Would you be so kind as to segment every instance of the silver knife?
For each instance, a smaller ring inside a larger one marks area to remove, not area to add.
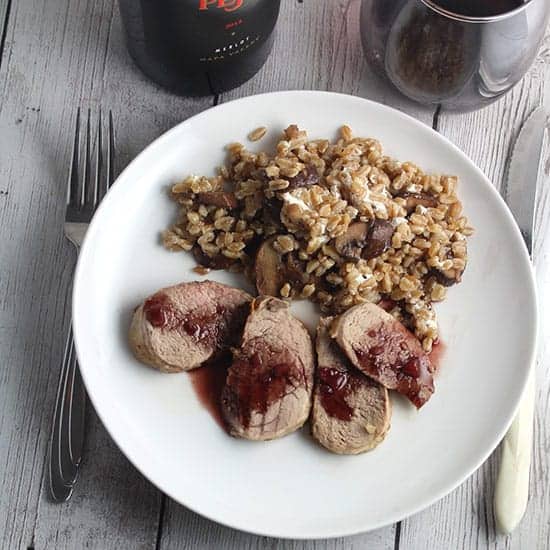
[[[497,528],[504,533],[511,533],[522,519],[527,505],[529,484],[529,474],[531,459],[535,395],[535,365],[530,365],[530,374],[517,414],[502,443],[501,461],[495,490],[494,509]],[[543,107],[534,110],[522,126],[513,150],[508,172],[504,197],[518,224],[529,253],[532,257],[537,184],[547,115]]]

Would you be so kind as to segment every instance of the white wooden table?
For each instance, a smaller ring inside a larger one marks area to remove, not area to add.
[[[280,541],[241,533],[205,520],[165,497],[133,468],[111,440],[92,410],[88,414],[85,456],[75,494],[67,504],[53,504],[48,499],[46,459],[55,394],[69,314],[68,294],[75,258],[62,234],[63,202],[76,107],[112,109],[115,118],[118,172],[154,138],[180,121],[214,104],[255,93],[285,89],[316,89],[338,91],[374,99],[399,108],[438,130],[465,151],[499,188],[502,183],[511,146],[523,120],[540,101],[550,104],[550,33],[530,73],[504,99],[481,111],[463,116],[420,107],[384,90],[369,72],[363,60],[358,33],[358,0],[283,0],[275,51],[261,73],[240,89],[220,96],[195,99],[177,98],[156,87],[134,67],[124,47],[118,11],[114,0],[0,0],[0,549],[251,549],[255,548],[320,549],[447,549],[474,548],[542,550],[550,548],[550,428],[548,399],[550,387],[550,350],[543,336],[538,364],[538,396],[534,459],[529,507],[523,523],[510,538],[495,533],[492,504],[498,452],[457,490],[419,515],[378,531],[350,538],[316,542]],[[549,181],[545,183],[540,197],[537,274],[541,287],[550,283]],[[545,176],[550,172],[550,157],[544,152]]]

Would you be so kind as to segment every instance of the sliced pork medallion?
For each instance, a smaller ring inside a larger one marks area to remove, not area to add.
[[[387,389],[354,368],[327,332],[332,318],[321,319],[317,332],[316,348],[318,364],[316,374],[311,424],[313,436],[327,449],[338,454],[356,454],[370,450],[382,442],[390,426],[391,406]]]
[[[288,303],[272,297],[259,297],[254,300],[244,330],[240,349],[234,351],[233,362],[229,369],[225,387],[222,396],[222,407],[229,430],[232,435],[252,440],[268,440],[281,437],[301,427],[309,416],[313,384],[314,364],[313,346],[308,332],[302,323],[290,314]]]
[[[434,369],[420,343],[401,323],[381,308],[373,304],[365,303],[351,308],[334,321],[331,327],[331,333],[354,366],[389,389],[396,390],[407,397],[418,408],[425,404],[434,392],[433,373]]]
[[[182,283],[159,291],[145,300],[135,311],[129,333],[129,341],[135,356],[141,361],[164,372],[179,372],[194,369],[220,352],[238,343],[248,313],[251,296],[240,290],[212,281]]]

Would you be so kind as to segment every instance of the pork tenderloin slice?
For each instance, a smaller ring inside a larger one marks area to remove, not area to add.
[[[331,326],[331,335],[355,367],[389,389],[396,390],[407,397],[418,408],[422,407],[429,399],[434,392],[433,367],[417,338],[392,316],[377,305],[366,303],[351,308],[334,321]]]
[[[380,384],[356,370],[338,347],[337,343],[331,339],[328,330],[333,318],[321,319],[317,331],[316,347],[318,364],[316,373],[311,422],[313,436],[323,446],[334,453],[352,455],[371,450],[382,442],[390,427],[391,405],[387,389]]]
[[[246,292],[212,281],[200,281],[180,284],[160,290],[148,298],[135,311],[129,331],[129,342],[135,356],[139,360],[164,372],[172,373],[194,369],[237,343],[241,335],[252,298]]]
[[[284,436],[300,428],[306,421],[310,412],[314,370],[314,357],[312,341],[307,330],[301,322],[290,314],[288,303],[272,297],[259,297],[252,302],[251,311],[244,329],[240,348],[234,351],[233,361],[229,369],[225,387],[222,394],[222,410],[231,435],[251,440],[270,440]]]

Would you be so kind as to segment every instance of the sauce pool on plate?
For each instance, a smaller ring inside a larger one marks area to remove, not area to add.
[[[195,392],[200,402],[211,415],[220,427],[226,430],[226,427],[222,412],[221,403],[221,396],[225,383],[230,362],[230,358],[228,357],[211,362],[208,364],[188,372]]]

